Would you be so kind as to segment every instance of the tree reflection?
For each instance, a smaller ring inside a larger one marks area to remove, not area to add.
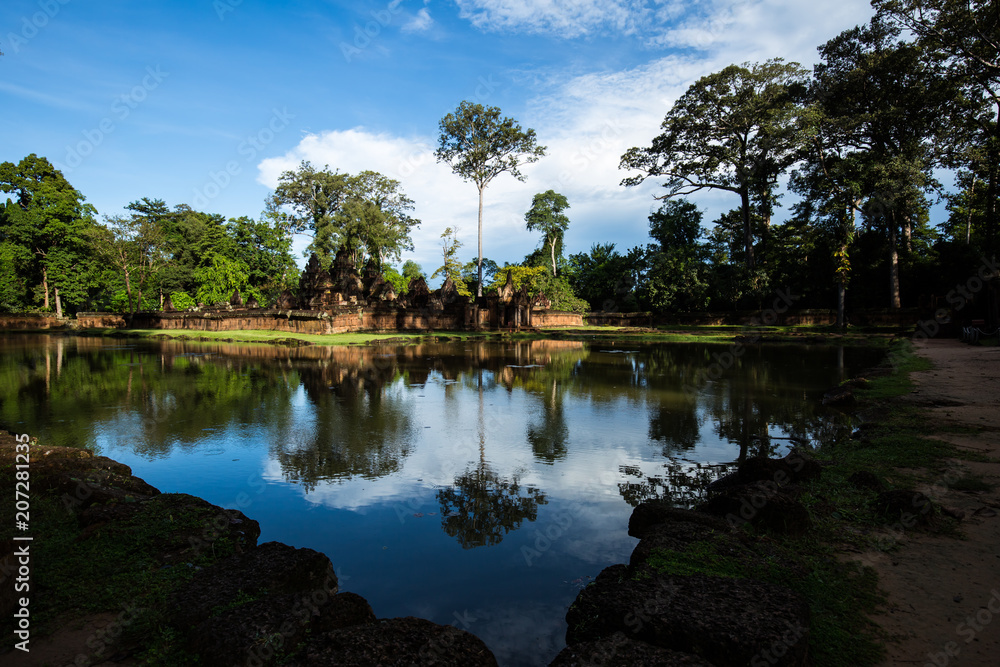
[[[649,500],[666,500],[676,507],[685,508],[693,507],[706,499],[708,485],[736,468],[732,464],[705,464],[671,459],[663,465],[661,473],[648,475],[638,466],[619,466],[619,472],[626,479],[618,484],[619,493],[628,504],[634,507]]]
[[[446,534],[457,539],[464,549],[499,544],[508,533],[519,528],[523,520],[534,521],[537,517],[538,504],[546,504],[547,500],[541,490],[531,486],[524,488],[525,495],[521,495],[522,488],[516,475],[506,478],[502,477],[489,466],[486,459],[486,427],[484,409],[484,394],[483,371],[481,367],[476,374],[478,401],[478,416],[479,462],[456,478],[452,487],[441,489],[436,494],[441,507],[442,527]]]
[[[342,480],[357,476],[373,479],[398,471],[402,461],[409,453],[413,434],[411,406],[399,393],[385,392],[386,385],[398,378],[398,370],[393,359],[383,355],[377,364],[368,356],[340,359],[340,363],[312,364],[299,369],[301,384],[312,407],[313,423],[292,429],[288,437],[271,445],[286,480],[300,483],[309,491],[321,480]]]
[[[522,488],[518,477],[504,478],[497,474],[488,464],[480,462],[455,479],[454,486],[437,491],[437,499],[441,506],[442,528],[448,535],[457,539],[464,549],[499,544],[508,533],[519,528],[523,521],[534,521],[537,517],[538,506],[548,502],[541,490],[530,486]]]
[[[558,460],[565,458],[567,451],[567,444],[569,432],[563,407],[564,403],[557,380],[552,377],[547,394],[542,401],[541,420],[529,423],[527,428],[526,437],[532,448],[532,452],[537,459],[546,463],[551,464]]]

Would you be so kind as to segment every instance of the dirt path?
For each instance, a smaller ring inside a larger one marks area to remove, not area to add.
[[[950,472],[917,488],[943,507],[964,513],[959,529],[966,539],[935,537],[913,532],[887,534],[887,538],[898,542],[899,548],[888,553],[883,552],[864,554],[859,558],[874,567],[890,599],[887,612],[874,618],[898,643],[889,644],[886,665],[911,665],[945,667],[1000,666],[1000,517],[996,516],[1000,505],[1000,348],[972,346],[952,340],[932,340],[916,343],[918,353],[934,362],[934,369],[911,375],[918,388],[906,399],[927,406],[933,424],[978,430],[971,434],[932,433],[928,435],[989,456],[994,462],[951,461]],[[995,485],[990,492],[963,492],[950,487],[958,478],[977,477]]]

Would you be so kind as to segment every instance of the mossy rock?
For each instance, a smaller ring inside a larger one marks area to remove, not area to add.
[[[567,614],[567,645],[575,645],[584,642],[609,638],[619,632],[632,639],[675,651],[697,655],[718,667],[743,667],[758,659],[784,667],[801,667],[808,664],[809,609],[805,599],[783,587],[754,580],[702,575],[666,576],[635,580],[629,579],[624,564],[604,569],[594,582],[580,593]]]

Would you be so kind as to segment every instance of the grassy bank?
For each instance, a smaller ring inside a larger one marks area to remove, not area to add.
[[[785,342],[809,344],[883,345],[900,332],[896,329],[872,329],[850,328],[842,330],[827,326],[750,327],[736,326],[684,326],[649,329],[606,326],[558,328],[517,332],[491,331],[472,332],[466,331],[397,332],[387,333],[363,332],[328,334],[310,334],[265,330],[209,331],[144,329],[87,329],[77,331],[78,335],[241,343],[331,345],[358,345],[386,343],[410,344],[451,340],[514,341],[549,339],[610,342],[615,341],[643,343],[688,342],[720,343],[747,342]]]

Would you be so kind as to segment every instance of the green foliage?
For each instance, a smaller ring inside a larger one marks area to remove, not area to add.
[[[347,179],[345,197],[340,210],[335,217],[340,236],[343,240],[341,245],[355,252],[359,266],[365,263],[365,254],[379,268],[388,260],[398,261],[403,250],[414,250],[410,235],[412,228],[419,226],[420,221],[410,216],[409,212],[414,208],[413,201],[401,191],[399,182],[372,171],[365,171]]]
[[[458,258],[458,251],[463,245],[457,238],[458,228],[449,227],[441,234],[442,246],[443,264],[431,275],[432,280],[442,276],[444,280],[451,279],[460,295],[465,296],[471,296],[471,293],[462,277],[462,265]]]
[[[275,224],[291,233],[313,232],[313,239],[305,252],[317,254],[323,269],[329,267],[340,244],[339,231],[335,216],[340,210],[347,193],[349,175],[336,172],[330,173],[328,166],[318,171],[307,161],[302,161],[298,169],[283,172],[279,178],[279,184],[267,201],[267,214]]]
[[[635,297],[636,275],[642,268],[638,261],[630,262],[628,258],[615,251],[615,243],[595,243],[592,247],[590,253],[579,253],[570,255],[565,274],[576,295],[588,302],[592,311],[625,312],[633,312],[638,310],[638,303]]]
[[[403,264],[401,273],[404,278],[411,279],[421,277],[426,280],[426,276],[419,264],[412,260],[408,260]]]
[[[685,200],[672,199],[664,203],[659,210],[649,216],[650,236],[658,243],[649,247],[644,259],[646,267],[646,279],[639,291],[642,299],[650,309],[661,312],[696,311],[705,309],[709,302],[707,275],[707,250],[700,242],[703,232],[701,225],[702,214],[695,205]]]
[[[210,306],[221,303],[228,303],[234,292],[238,289],[244,301],[255,298],[259,301],[261,296],[257,289],[249,284],[249,275],[246,265],[238,260],[233,260],[220,255],[214,255],[210,265],[199,269],[195,273],[195,277],[199,284],[195,298],[200,303]]]
[[[172,292],[170,295],[171,302],[176,310],[188,310],[197,306],[197,301],[185,292]]]
[[[267,218],[257,221],[247,217],[233,218],[227,223],[227,233],[232,242],[231,258],[241,262],[247,267],[248,283],[256,289],[267,302],[274,301],[283,290],[294,288],[298,282],[298,269],[291,253],[292,238],[287,229],[271,223]]]
[[[15,313],[23,312],[29,308],[30,300],[28,286],[26,278],[26,269],[30,264],[31,258],[26,248],[8,241],[2,241],[0,245],[0,312]]]
[[[343,248],[351,252],[357,266],[365,265],[367,257],[379,267],[391,259],[399,260],[402,251],[413,249],[410,233],[421,222],[409,215],[414,203],[401,191],[400,182],[373,171],[364,171],[355,176],[330,171],[328,166],[318,171],[307,161],[303,161],[297,170],[282,172],[278,186],[267,202],[267,215],[276,226],[288,234],[312,232],[313,238],[306,252],[316,254],[323,268],[329,268],[337,251]]]
[[[19,281],[25,283],[42,303],[60,314],[64,304],[73,310],[86,300],[93,261],[87,241],[89,232],[96,225],[93,216],[96,212],[92,206],[84,203],[85,199],[46,158],[31,154],[16,164],[9,162],[0,163],[0,191],[13,195],[17,201],[8,199],[0,216],[0,240],[21,248],[16,251],[8,245],[8,251],[21,260],[21,280],[7,285],[16,294]]]
[[[590,310],[588,302],[576,296],[569,282],[565,276],[553,276],[546,271],[535,283],[536,289],[544,294],[551,301],[551,308],[555,310],[585,313]]]
[[[407,291],[411,278],[402,275],[394,268],[390,266],[383,269],[382,275],[385,280],[393,286],[393,289],[397,295],[404,295]]]
[[[547,274],[546,267],[531,267],[512,265],[507,265],[497,270],[493,283],[489,286],[489,290],[498,290],[504,286],[510,276],[515,290],[519,290],[522,286],[527,285],[529,294],[537,294],[539,287]]]

